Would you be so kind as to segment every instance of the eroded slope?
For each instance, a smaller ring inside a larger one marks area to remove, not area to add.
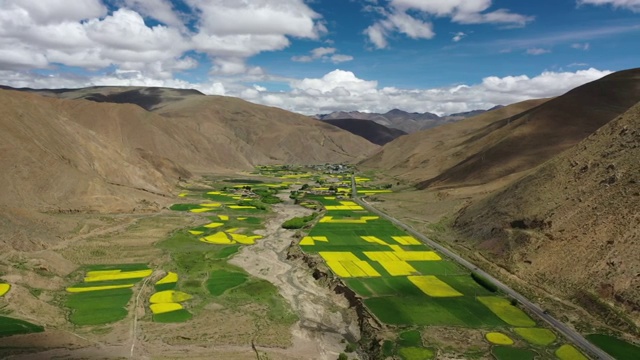
[[[638,257],[640,250],[640,135],[640,103],[566,152],[543,165],[534,172],[500,192],[466,209],[456,221],[456,227],[477,241],[476,246],[490,254],[491,258],[503,264],[521,278],[576,302],[590,310],[594,310],[593,297],[602,299],[623,309],[638,324],[640,319],[640,264]],[[629,326],[614,320],[614,324],[630,330]]]

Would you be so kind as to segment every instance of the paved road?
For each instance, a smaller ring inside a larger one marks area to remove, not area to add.
[[[532,302],[491,275],[480,269],[454,252],[446,248],[423,235],[407,225],[377,209],[370,204],[358,197],[355,180],[352,175],[352,196],[355,201],[370,211],[388,220],[400,228],[406,231],[423,242],[468,269],[488,279],[492,282],[502,291],[511,297],[517,300],[521,306],[525,308],[542,319],[576,345],[587,354],[596,359],[609,360],[614,360],[611,356],[586,340],[586,339],[565,324],[557,320],[545,312],[537,305]]]

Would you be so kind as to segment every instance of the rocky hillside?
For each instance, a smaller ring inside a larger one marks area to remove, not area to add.
[[[362,164],[366,167],[378,167],[417,183],[417,188],[445,188],[480,185],[503,180],[507,177],[519,176],[573,146],[602,126],[640,101],[640,68],[615,73],[572,90],[563,95],[548,101],[536,100],[512,105],[452,124],[402,137],[386,145],[370,159]]]
[[[640,216],[640,102],[623,115],[616,118],[559,156],[547,162],[530,174],[498,193],[464,210],[457,219],[455,226],[475,242],[476,247],[485,251],[491,259],[500,263],[525,280],[575,302],[593,312],[599,312],[615,326],[631,331],[633,327],[610,314],[595,298],[625,310],[638,327],[640,320]]]
[[[531,100],[511,105],[476,116],[472,118],[407,135],[387,144],[371,157],[360,164],[364,168],[370,168],[381,169],[390,175],[397,176],[411,183],[417,183],[437,176],[465,159],[474,149],[469,146],[476,134],[500,120],[514,116],[544,103],[546,99],[541,100]]]

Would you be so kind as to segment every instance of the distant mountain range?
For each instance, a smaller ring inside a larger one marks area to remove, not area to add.
[[[481,114],[487,111],[493,110],[503,107],[499,105],[488,110],[475,110],[467,112],[457,113],[442,117],[432,113],[427,112],[423,113],[412,113],[397,109],[393,109],[384,114],[376,113],[368,113],[357,111],[346,112],[342,111],[333,112],[328,114],[319,114],[314,117],[322,121],[337,119],[351,119],[370,120],[387,127],[392,128],[399,129],[407,133],[410,133],[435,127],[444,124],[460,120]]]

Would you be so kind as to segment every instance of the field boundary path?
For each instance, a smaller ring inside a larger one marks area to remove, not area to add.
[[[146,286],[153,274],[145,279],[135,299],[134,310],[134,316],[132,324],[131,335],[131,343],[130,354],[129,358],[133,358],[134,354],[137,336],[138,314],[138,310],[140,301],[139,301],[142,294]]]
[[[454,261],[473,272],[484,277],[495,284],[499,289],[511,297],[515,299],[525,308],[543,320],[589,355],[597,359],[608,360],[613,360],[615,359],[599,348],[592,344],[581,335],[570,327],[549,315],[545,311],[522,295],[509,287],[491,275],[487,273],[451,250],[430,239],[416,230],[393,217],[379,210],[367,202],[358,197],[355,177],[352,175],[351,179],[353,200],[368,210],[384,218],[400,228],[406,231],[427,245],[437,250]]]

